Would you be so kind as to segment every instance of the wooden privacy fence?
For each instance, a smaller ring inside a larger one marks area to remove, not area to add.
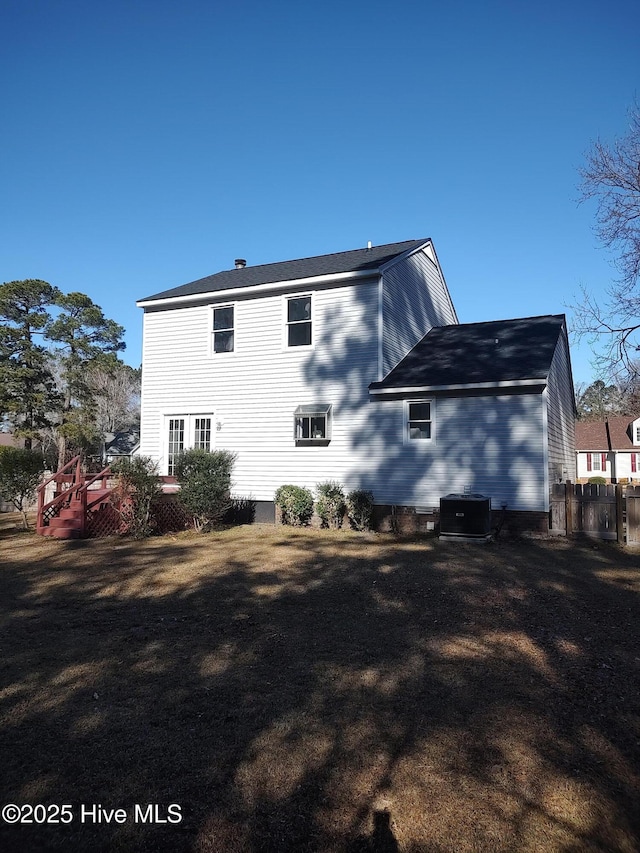
[[[556,534],[582,533],[595,538],[611,540],[629,544],[640,544],[640,486],[588,484],[575,484],[569,482],[561,484],[554,484],[551,491],[550,514],[550,532]]]

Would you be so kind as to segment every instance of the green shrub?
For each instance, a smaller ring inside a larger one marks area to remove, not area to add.
[[[302,526],[308,524],[313,514],[313,495],[309,490],[303,487],[288,484],[280,487],[275,494],[275,502],[281,511],[281,517],[282,523],[295,526]]]
[[[231,475],[236,455],[230,451],[222,450],[213,451],[197,448],[185,451],[177,458],[175,469],[180,488],[178,495],[179,501],[192,516],[197,530],[203,531],[222,521],[232,506],[231,492]]]
[[[374,503],[374,497],[371,491],[363,490],[353,490],[346,496],[346,504],[348,517],[353,528],[359,531],[366,531],[371,529]]]
[[[341,485],[334,481],[326,481],[316,485],[317,496],[315,505],[317,513],[321,520],[323,527],[340,528],[342,525],[346,507],[344,491]]]
[[[119,479],[118,491],[120,499],[120,514],[130,533],[136,538],[144,538],[152,534],[156,527],[155,520],[153,516],[153,503],[161,495],[161,488],[157,472],[157,465],[151,457],[144,456],[122,457],[111,465],[112,472],[118,475]]]
[[[604,485],[606,484],[606,480],[604,477],[598,476],[594,476],[588,479],[588,484],[599,484]]]
[[[2,447],[0,451],[0,496],[6,501],[13,504],[22,515],[24,529],[28,529],[27,510],[30,503],[34,500],[36,492],[44,471],[44,458],[39,451],[24,448]]]

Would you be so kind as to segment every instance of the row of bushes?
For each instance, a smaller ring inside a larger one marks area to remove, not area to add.
[[[176,461],[176,475],[181,487],[176,497],[178,501],[192,519],[195,530],[204,531],[224,522],[232,515],[241,515],[249,511],[250,501],[233,499],[231,495],[231,476],[236,454],[224,450],[210,451],[202,449],[190,449],[181,454]],[[135,456],[119,460],[112,468],[119,476],[120,498],[128,497],[128,527],[135,537],[145,537],[155,530],[154,504],[161,491],[156,465],[149,457]]]
[[[340,484],[334,481],[329,481],[316,484],[316,499],[308,488],[287,484],[280,487],[275,493],[275,503],[280,510],[282,523],[295,526],[303,526],[309,523],[315,510],[323,527],[340,528],[346,515],[354,529],[362,531],[370,529],[373,515],[373,496],[371,492],[363,490],[355,490],[346,494]]]

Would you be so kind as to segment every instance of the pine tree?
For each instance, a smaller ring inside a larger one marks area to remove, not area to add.
[[[0,286],[0,412],[9,419],[18,433],[24,435],[28,448],[41,429],[50,423],[50,413],[58,407],[59,401],[47,351],[42,341],[50,317],[48,310],[60,295],[59,290],[48,283],[37,279],[6,282]]]

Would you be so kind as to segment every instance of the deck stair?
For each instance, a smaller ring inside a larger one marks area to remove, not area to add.
[[[81,456],[76,456],[66,465],[42,483],[38,489],[38,497],[36,531],[41,535],[50,536],[60,539],[78,539],[86,536],[92,519],[99,513],[107,510],[111,507],[112,497],[116,490],[111,471],[108,467],[96,474],[84,474],[81,469]]]

